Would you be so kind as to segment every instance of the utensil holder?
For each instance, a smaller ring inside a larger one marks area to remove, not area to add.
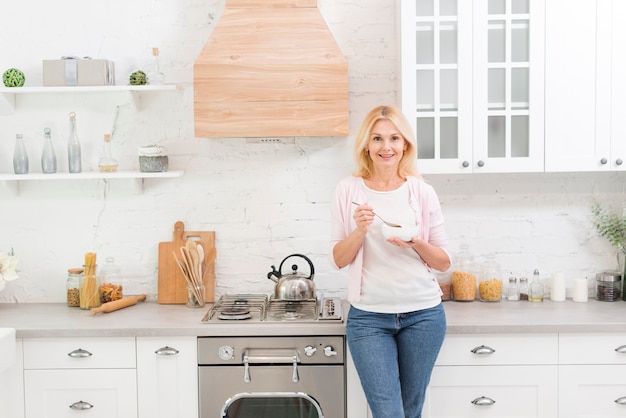
[[[187,307],[195,308],[199,308],[204,307],[206,299],[205,294],[205,288],[204,283],[196,286],[189,284],[187,286],[187,304],[186,302]]]

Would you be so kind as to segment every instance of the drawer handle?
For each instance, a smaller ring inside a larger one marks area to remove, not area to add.
[[[155,354],[160,355],[175,355],[179,353],[179,350],[176,349],[171,347],[166,346],[161,348],[155,351]]]
[[[626,345],[623,345],[616,348],[615,349],[616,352],[622,354],[626,353]]]
[[[488,406],[492,405],[496,403],[496,401],[490,398],[483,396],[480,397],[475,399],[470,402],[473,404],[479,406]]]
[[[475,348],[471,350],[472,353],[480,355],[488,354],[492,354],[495,353],[496,350],[490,347],[483,345],[480,346]]]
[[[615,400],[615,404],[616,403],[620,405],[626,405],[626,395]]]
[[[68,357],[69,356],[73,358],[83,358],[92,356],[92,353],[86,350],[80,348],[78,349],[71,351],[73,352],[68,353]]]
[[[93,405],[87,402],[85,402],[81,400],[70,405],[69,408],[75,410],[88,410],[94,407],[93,406]]]

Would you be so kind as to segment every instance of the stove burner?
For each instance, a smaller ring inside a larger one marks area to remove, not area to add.
[[[232,309],[234,310],[227,311],[223,311],[219,313],[218,318],[222,320],[243,320],[251,318],[252,316],[251,312],[248,310],[240,310]]]

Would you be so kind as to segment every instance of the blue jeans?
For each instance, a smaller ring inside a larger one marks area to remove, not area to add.
[[[446,330],[446,320],[443,305],[440,304],[430,309],[400,314],[389,314],[369,312],[350,307],[347,322],[347,342],[373,417],[378,418],[420,418],[425,398],[425,394],[435,362],[444,339]]]

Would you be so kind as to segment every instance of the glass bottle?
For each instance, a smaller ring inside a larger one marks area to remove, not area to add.
[[[153,61],[151,69],[148,74],[148,80],[149,84],[154,85],[159,85],[164,83],[164,73],[160,70],[159,53],[159,48],[153,47],[152,49]]]
[[[117,160],[112,157],[110,138],[110,134],[104,134],[104,141],[103,152],[98,164],[100,172],[113,172],[117,171],[118,164]]]
[[[452,292],[453,300],[458,301],[472,301],[476,299],[477,281],[476,272],[476,268],[473,255],[469,251],[469,246],[463,242],[460,247],[460,253],[455,257],[455,261],[451,272],[452,286]]]
[[[23,140],[23,134],[16,134],[16,140],[14,152],[13,157],[13,166],[15,174],[27,174],[29,171],[29,161],[26,149]]]
[[[81,276],[84,270],[83,268],[69,268],[68,271],[68,275],[66,287],[67,287],[67,305],[71,307],[80,307],[80,286]]]
[[[76,116],[75,112],[70,112],[69,116],[70,126],[70,131],[68,139],[67,149],[68,155],[68,167],[70,173],[80,173],[82,169],[81,145],[78,136],[76,126]]]
[[[57,169],[57,163],[56,156],[52,142],[51,137],[51,132],[50,128],[44,128],[44,139],[43,150],[41,159],[42,173],[56,173]]]
[[[479,297],[482,302],[500,302],[502,295],[502,281],[501,276],[502,274],[499,266],[495,261],[495,256],[491,254],[485,257],[487,259],[481,267],[479,287]]]
[[[539,276],[539,272],[538,269],[535,269],[533,275],[533,281],[531,282],[529,300],[532,302],[543,302],[544,296],[544,287]]]
[[[519,300],[522,301],[527,301],[529,300],[530,288],[529,290],[528,279],[525,277],[520,277],[519,282]]]
[[[519,289],[517,283],[517,278],[513,277],[510,277],[509,279],[507,291],[507,300],[510,301],[519,301],[520,299]]]

